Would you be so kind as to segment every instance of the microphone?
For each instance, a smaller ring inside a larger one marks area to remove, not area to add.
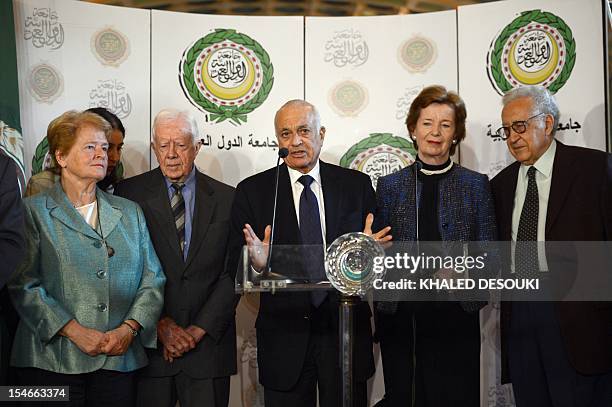
[[[271,271],[271,266],[272,248],[274,240],[274,236],[276,215],[277,207],[278,189],[279,183],[280,161],[286,157],[287,157],[289,153],[288,149],[283,147],[279,149],[276,167],[275,187],[273,209],[273,215],[271,227],[271,232],[269,246],[268,254],[266,262],[266,266],[264,270],[269,274]]]
[[[415,159],[414,164],[414,186],[415,208],[415,214],[416,236],[416,240],[418,243],[420,239],[419,228],[419,212],[418,189],[418,174],[422,167],[421,162]]]

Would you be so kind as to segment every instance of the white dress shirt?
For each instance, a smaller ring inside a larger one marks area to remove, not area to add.
[[[539,204],[538,215],[537,242],[545,242],[545,234],[547,211],[552,178],[552,172],[556,150],[556,141],[553,139],[552,143],[546,151],[533,165],[536,169],[535,178],[537,183]],[[512,241],[516,242],[521,214],[527,192],[528,182],[528,171],[531,165],[520,165],[514,199],[512,218]],[[538,255],[540,270],[544,272],[548,270],[545,254],[543,249],[543,245],[538,244]],[[511,260],[514,262],[514,255]]]
[[[325,214],[323,194],[320,172],[320,165],[318,160],[316,164],[311,171],[306,174],[304,174],[294,169],[288,167],[289,176],[290,180],[296,216],[299,225],[300,220],[299,209],[300,198],[304,187],[299,181],[299,178],[304,175],[309,175],[315,180],[311,183],[310,187],[318,202],[319,213],[323,240],[323,244],[326,245],[326,231]]]

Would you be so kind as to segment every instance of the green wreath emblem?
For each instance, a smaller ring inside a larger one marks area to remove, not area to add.
[[[566,49],[566,62],[559,76],[547,87],[550,92],[554,94],[566,83],[570,76],[575,64],[576,54],[576,44],[571,29],[562,19],[551,13],[537,10],[524,11],[508,25],[502,31],[495,41],[490,54],[489,76],[493,86],[504,94],[513,88],[503,74],[501,65],[503,49],[509,37],[523,27],[533,22],[538,23],[545,24],[556,29],[562,37],[565,43]]]
[[[257,108],[265,101],[271,90],[274,82],[274,70],[268,54],[260,44],[245,34],[238,33],[232,29],[216,29],[214,33],[209,34],[195,42],[187,51],[181,63],[180,72],[180,82],[190,101],[197,107],[210,113],[209,119],[217,123],[227,120],[239,125],[247,121],[247,114]],[[261,87],[254,97],[246,103],[239,106],[226,106],[218,105],[206,99],[200,92],[195,82],[193,72],[198,55],[208,46],[227,40],[246,47],[253,51],[259,59],[262,67],[262,83]]]
[[[351,164],[360,153],[369,149],[377,147],[384,144],[396,148],[416,156],[416,151],[413,144],[408,140],[402,137],[395,136],[391,133],[371,133],[369,136],[351,147],[342,157],[339,165],[345,168],[349,168]]]
[[[43,168],[46,155],[49,149],[48,141],[46,135],[37,146],[34,154],[32,160],[32,176],[42,171],[46,168]]]

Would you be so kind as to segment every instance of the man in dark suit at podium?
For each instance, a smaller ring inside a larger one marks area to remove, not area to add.
[[[314,106],[304,100],[292,100],[283,105],[275,115],[275,129],[279,148],[288,148],[288,155],[280,169],[276,218],[273,245],[329,245],[338,237],[346,233],[363,231],[367,215],[375,210],[375,196],[369,177],[365,174],[320,161],[319,156],[325,135],[325,128],[321,126],[319,114]],[[258,348],[259,380],[264,387],[265,405],[269,407],[315,407],[318,388],[320,407],[337,407],[340,403],[341,384],[338,327],[339,296],[337,292],[294,292],[263,293],[260,298],[260,308],[256,323]],[[232,227],[230,241],[231,258],[230,267],[237,267],[243,245],[248,244],[256,250],[266,250],[270,239],[274,202],[276,169],[273,168],[243,180],[238,186],[232,212]],[[367,380],[374,372],[370,321],[371,313],[367,302],[362,302],[357,306],[354,318],[355,324],[354,360],[355,406],[367,406]],[[300,256],[287,265],[272,261],[272,272],[307,276],[309,280],[325,280],[322,252],[315,251],[309,256]],[[389,230],[385,229],[374,238],[381,237]]]
[[[159,164],[158,168],[121,182],[115,189],[115,194],[136,201],[143,209],[152,241],[167,278],[165,289],[164,306],[157,328],[159,344],[157,349],[148,351],[149,365],[142,370],[138,382],[137,400],[139,406],[155,406],[174,407],[178,398],[181,406],[205,406],[226,407],[229,400],[230,376],[236,372],[236,339],[234,315],[234,276],[227,273],[225,267],[226,251],[229,233],[229,218],[234,189],[198,171],[194,164],[200,145],[196,122],[185,112],[167,109],[159,112],[154,120],[152,146]]]
[[[511,153],[517,161],[500,172],[491,182],[500,239],[515,242],[594,241],[609,241],[612,237],[612,156],[601,151],[565,145],[554,138],[560,113],[553,97],[543,86],[525,86],[504,95],[502,117],[504,137]],[[612,308],[609,303],[569,302],[504,302],[501,309],[502,357],[502,382],[512,381],[517,407],[603,407],[612,405]],[[550,271],[551,278],[563,278],[564,269],[555,269],[554,256],[540,245],[540,250],[523,251],[523,256],[503,262],[512,265],[512,272],[521,277],[522,270]]]

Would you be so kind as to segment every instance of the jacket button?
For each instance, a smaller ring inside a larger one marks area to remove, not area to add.
[[[103,303],[99,303],[97,307],[99,312],[103,312],[107,311],[107,305]]]
[[[448,224],[447,223],[443,223],[442,226],[442,228],[446,229],[448,226]]]
[[[94,247],[97,248],[101,248],[102,244],[100,241],[95,241],[93,244]]]
[[[309,318],[309,316],[308,315],[304,315],[303,319],[304,318],[306,320],[310,319]]]
[[[98,270],[96,274],[99,279],[104,279],[106,277],[107,273],[105,270]]]

